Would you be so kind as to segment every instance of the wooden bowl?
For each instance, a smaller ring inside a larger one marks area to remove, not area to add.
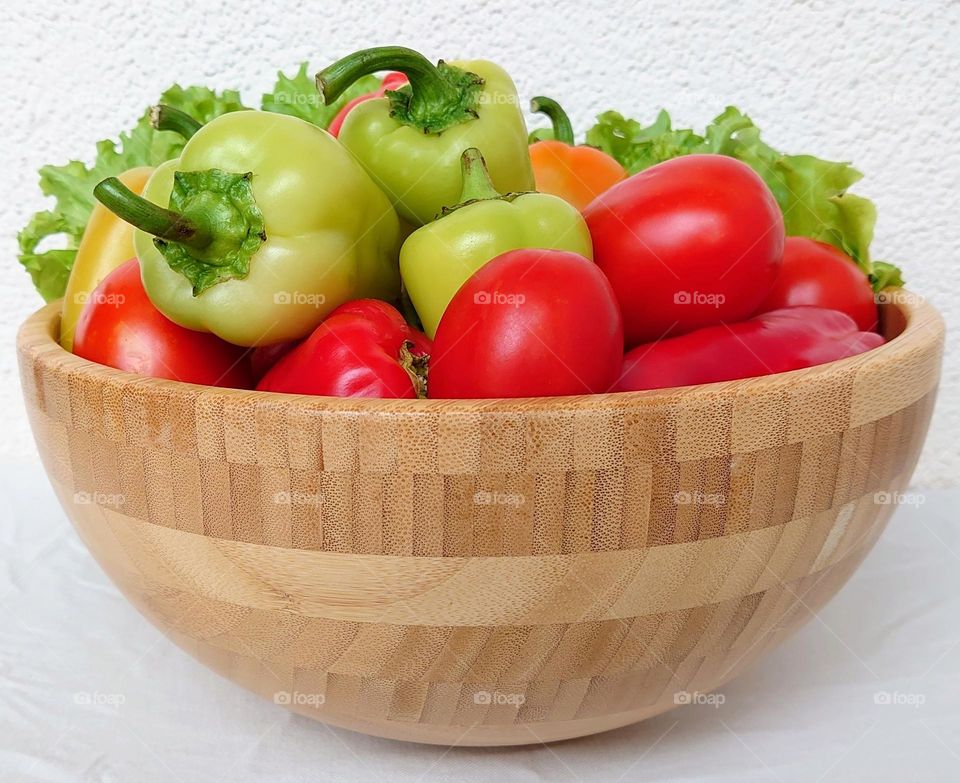
[[[82,360],[57,346],[59,305],[51,304],[27,319],[17,339],[23,387],[31,424],[47,473],[69,517],[97,561],[132,603],[173,641],[218,673],[293,710],[340,727],[391,738],[443,744],[506,745],[559,740],[611,729],[656,715],[725,683],[808,619],[845,583],[882,531],[915,466],[927,429],[939,376],[944,326],[933,308],[903,292],[881,309],[889,343],[866,354],[823,366],[769,377],[663,391],[561,398],[473,401],[336,399],[217,389],[139,377]]]

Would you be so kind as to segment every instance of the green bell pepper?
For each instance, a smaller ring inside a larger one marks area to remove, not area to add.
[[[355,52],[325,69],[317,77],[318,88],[328,104],[361,76],[384,69],[406,73],[410,84],[386,92],[385,97],[368,100],[352,109],[341,127],[339,138],[388,195],[401,217],[419,227],[432,221],[444,207],[453,203],[460,191],[460,155],[466,148],[477,147],[484,154],[494,185],[503,192],[534,190],[534,180],[528,148],[526,128],[513,81],[498,65],[482,60],[432,64],[417,52],[402,47],[381,47]]]
[[[458,206],[449,209],[436,221],[417,230],[406,239],[400,251],[400,268],[404,286],[428,335],[433,337],[445,309],[461,285],[487,262],[508,251],[525,248],[537,248],[572,251],[592,260],[592,242],[587,226],[578,210],[560,197],[535,192],[502,194],[494,188],[479,150],[472,148],[461,154],[462,190]]]
[[[103,180],[94,191],[103,204],[136,227],[134,243],[141,265],[144,286],[153,304],[172,321],[194,330],[211,332],[229,342],[248,347],[299,339],[313,330],[331,310],[348,300],[365,297],[393,299],[399,295],[398,249],[401,241],[398,217],[387,199],[349,152],[327,133],[296,117],[256,111],[228,112],[196,130],[172,113],[167,128],[179,121],[188,140],[179,158],[158,166],[139,198],[114,179]]]

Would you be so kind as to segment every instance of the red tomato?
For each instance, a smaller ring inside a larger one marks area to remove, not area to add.
[[[149,301],[142,284],[138,259],[131,259],[112,271],[91,294],[81,313],[75,332],[74,353],[91,361],[141,375],[206,385],[242,388],[252,388],[247,349],[224,342],[212,334],[189,330],[170,321]]]
[[[763,180],[746,164],[722,155],[692,155],[669,160],[632,176],[597,197],[583,212],[592,236],[595,261],[610,280],[622,309],[627,347],[712,324],[742,320],[753,313],[773,285],[783,254],[784,226],[781,210]]]
[[[860,331],[872,331],[877,327],[878,315],[873,290],[869,280],[852,259],[840,250],[829,244],[804,237],[787,237],[785,245],[782,267],[773,287],[756,312],[762,313],[787,307],[806,305],[841,311],[853,318]]]
[[[619,375],[623,351],[622,321],[611,285],[596,265],[576,253],[536,249],[524,249],[504,253],[483,266],[460,288],[444,312],[435,336],[427,390],[431,398],[470,398],[550,396],[606,392]]]

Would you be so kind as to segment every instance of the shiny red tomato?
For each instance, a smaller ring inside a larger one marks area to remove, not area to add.
[[[76,329],[73,350],[75,354],[91,361],[141,375],[207,385],[241,388],[252,388],[247,349],[224,342],[214,335],[186,329],[167,319],[149,300],[142,285],[138,259],[131,259],[112,271],[91,294],[81,313]]]
[[[860,331],[872,331],[877,327],[878,313],[871,282],[851,258],[832,245],[804,237],[787,237],[785,246],[782,266],[773,287],[756,311],[762,313],[793,306],[813,306],[841,311],[853,318]]]
[[[526,249],[504,253],[483,266],[458,291],[443,314],[435,336],[429,370],[428,395],[433,398],[471,398],[553,396],[606,392],[618,377],[623,353],[622,322],[611,285],[596,265],[578,254],[554,250]]]
[[[592,236],[595,261],[610,280],[622,309],[627,347],[721,322],[739,321],[751,316],[772,286],[782,259],[784,236],[783,216],[769,188],[749,166],[735,159],[719,155],[692,155],[669,160],[634,175],[597,197],[583,212]]]

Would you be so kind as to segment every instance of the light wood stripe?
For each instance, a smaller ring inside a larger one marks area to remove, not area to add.
[[[74,512],[74,523],[109,572],[134,571],[158,587],[183,590],[200,597],[250,608],[291,612],[301,616],[375,623],[438,626],[542,625],[612,619],[679,610],[746,596],[816,572],[844,558],[867,538],[874,527],[884,524],[892,505],[878,510],[871,495],[859,502],[780,525],[734,535],[643,549],[561,555],[501,557],[401,557],[370,555],[348,555],[281,548],[219,539],[149,524],[94,504]]]

